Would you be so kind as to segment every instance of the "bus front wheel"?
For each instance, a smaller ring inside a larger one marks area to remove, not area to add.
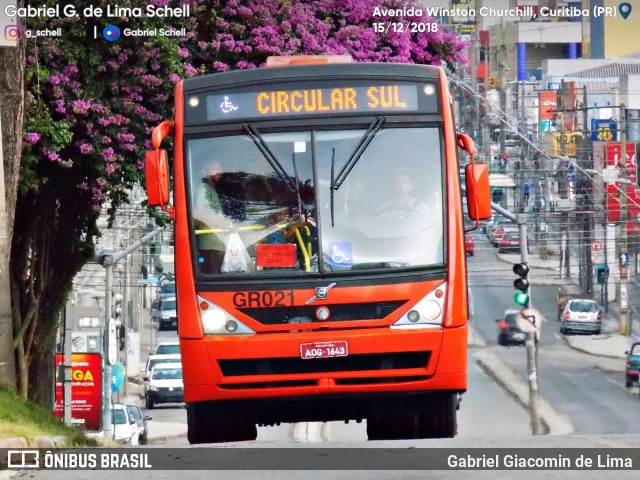
[[[229,442],[254,440],[258,437],[256,425],[243,417],[241,412],[237,411],[229,404],[222,405],[221,402],[196,402],[187,404],[188,440],[190,444]]]
[[[418,398],[412,406],[396,411],[388,411],[367,417],[367,434],[369,440],[420,439],[425,438],[453,438],[457,432],[457,421],[458,395],[454,393],[441,393]]]

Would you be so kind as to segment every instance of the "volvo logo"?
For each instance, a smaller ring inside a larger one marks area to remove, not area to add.
[[[328,291],[336,285],[338,284],[334,282],[334,283],[329,284],[328,286],[320,287],[316,287],[315,290],[315,295],[306,302],[306,304],[310,304],[311,303],[317,299],[326,299],[328,296]]]

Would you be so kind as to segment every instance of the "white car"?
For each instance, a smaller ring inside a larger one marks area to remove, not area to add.
[[[154,366],[149,375],[148,380],[148,388],[145,393],[147,409],[153,409],[156,404],[161,403],[182,403],[184,400],[184,391],[182,371],[182,363],[161,363]]]
[[[135,420],[131,417],[127,408],[124,404],[117,403],[112,405],[112,412],[111,410],[112,421],[113,439],[117,442],[122,444],[139,445],[139,440],[140,430]]]
[[[153,355],[180,355],[179,342],[175,341],[176,342],[163,342],[159,343],[153,353]]]
[[[566,334],[568,332],[589,332],[593,334],[600,334],[602,325],[602,314],[596,301],[589,299],[570,299],[567,303],[561,316],[561,320],[560,333]]]
[[[159,306],[158,304],[157,314],[155,319],[158,323],[158,329],[163,331],[166,327],[173,328],[177,328],[177,322],[176,297],[169,297],[167,298],[161,299]]]

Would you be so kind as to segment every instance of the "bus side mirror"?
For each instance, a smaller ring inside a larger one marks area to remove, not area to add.
[[[145,167],[146,187],[149,206],[157,206],[164,207],[169,201],[169,186],[168,165],[167,154],[165,150],[157,149],[146,151],[145,160]]]
[[[491,218],[491,199],[489,177],[487,165],[483,164],[477,164],[473,163],[465,166],[466,187],[466,191],[468,211],[469,218],[476,221]]]

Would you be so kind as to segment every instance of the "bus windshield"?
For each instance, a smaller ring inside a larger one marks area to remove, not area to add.
[[[385,127],[372,133],[365,128],[258,133],[242,132],[237,135],[187,139],[187,163],[195,258],[199,274],[220,274],[301,275],[306,273],[422,267],[444,263],[443,165],[441,152],[442,130],[436,127]]]

